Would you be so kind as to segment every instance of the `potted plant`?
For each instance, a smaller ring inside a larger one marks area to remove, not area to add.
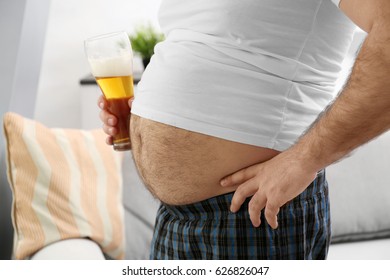
[[[133,50],[141,56],[144,67],[146,68],[151,58],[154,53],[154,48],[156,44],[164,39],[164,35],[155,29],[150,25],[143,25],[139,26],[135,29],[134,33],[129,36]]]

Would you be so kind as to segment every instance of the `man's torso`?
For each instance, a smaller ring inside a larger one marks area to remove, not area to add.
[[[219,179],[247,166],[270,159],[293,143],[333,97],[332,87],[351,38],[352,25],[340,14],[330,0],[300,1],[281,0],[243,1],[190,1],[164,0],[160,17],[161,25],[167,36],[166,41],[156,48],[156,53],[145,72],[132,108],[131,132],[134,157],[141,175],[153,194],[164,202],[171,204],[187,204],[232,191],[219,186]]]

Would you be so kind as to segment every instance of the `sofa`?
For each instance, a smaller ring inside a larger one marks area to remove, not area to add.
[[[104,135],[101,131],[73,129],[56,129],[48,128],[38,122],[10,112],[3,118],[6,149],[2,151],[1,202],[0,220],[3,226],[0,232],[0,255],[3,259],[147,259],[151,240],[155,215],[159,203],[146,190],[137,172],[130,152],[112,152],[111,148],[104,144]],[[390,167],[390,133],[388,132],[360,148],[348,157],[326,169],[330,190],[332,226],[333,235],[328,259],[390,259]],[[79,196],[66,187],[65,182],[80,189]],[[96,189],[90,189],[90,185],[96,185]],[[35,193],[28,193],[33,188]]]

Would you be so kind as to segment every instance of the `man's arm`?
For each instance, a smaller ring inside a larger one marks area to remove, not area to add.
[[[294,146],[267,162],[249,167],[231,175],[220,182],[224,186],[239,185],[233,198],[231,208],[233,212],[237,211],[246,198],[253,195],[249,205],[249,213],[254,226],[260,226],[260,211],[265,207],[265,218],[272,228],[277,228],[277,215],[279,208],[305,190],[305,189],[315,177],[317,172],[348,154],[354,149],[390,129],[390,0],[342,0],[340,7],[356,24],[368,33],[356,60],[350,77],[344,89],[332,105],[328,107],[308,131]]]
[[[328,108],[308,132],[300,140],[294,148],[315,160],[314,165],[316,169],[323,168],[338,160],[359,146],[390,129],[390,0],[384,0],[342,0],[340,7],[356,24],[368,33],[367,37],[356,60],[350,77],[344,89],[332,106]]]

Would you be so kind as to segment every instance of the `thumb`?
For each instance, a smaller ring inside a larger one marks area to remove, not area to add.
[[[133,97],[129,99],[128,104],[131,109],[132,105],[132,104],[134,100],[134,97]]]

